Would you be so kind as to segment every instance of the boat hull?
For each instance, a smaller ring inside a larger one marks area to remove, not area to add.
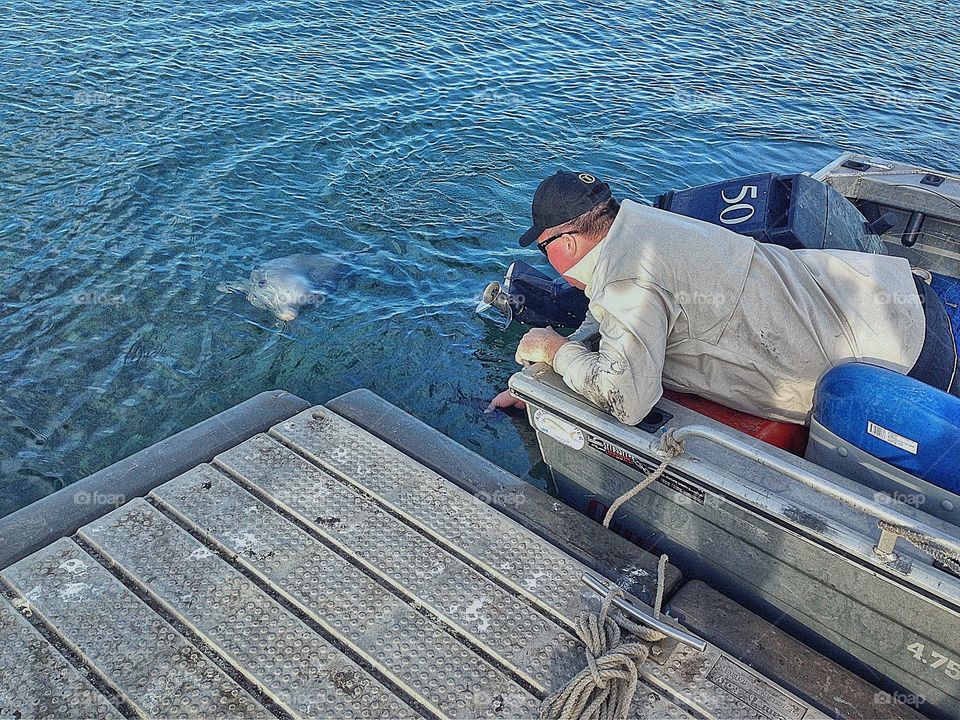
[[[687,577],[701,579],[881,687],[900,693],[927,714],[960,717],[960,680],[954,678],[960,638],[960,609],[954,596],[960,581],[925,565],[919,557],[903,553],[891,566],[866,557],[873,547],[862,526],[844,524],[842,515],[819,513],[815,502],[797,502],[796,489],[781,494],[761,476],[743,472],[733,479],[714,469],[703,451],[681,469],[671,470],[619,509],[610,526],[645,548],[667,553]],[[643,449],[655,436],[617,424],[598,410],[585,410],[578,421],[562,403],[543,402],[551,396],[573,399],[553,382],[526,379],[511,385],[527,402],[530,422],[536,429],[544,460],[550,467],[562,500],[600,521],[612,502],[645,478],[659,458]],[[582,448],[544,423],[545,414],[579,430]],[[663,400],[657,407],[673,415],[672,427],[692,418],[691,410]],[[624,443],[624,431],[635,436],[636,444]],[[539,384],[539,399],[524,390]],[[618,432],[603,432],[612,425]]]

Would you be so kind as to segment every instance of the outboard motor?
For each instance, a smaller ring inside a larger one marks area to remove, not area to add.
[[[582,291],[572,286],[560,277],[553,279],[523,261],[516,260],[510,265],[506,273],[503,283],[490,282],[484,291],[483,300],[477,307],[477,312],[483,314],[492,308],[507,320],[501,325],[504,329],[514,319],[524,324],[536,327],[576,328],[582,323],[587,311],[589,301]]]
[[[836,249],[884,254],[884,245],[878,236],[891,227],[885,216],[870,225],[853,204],[837,191],[808,175],[764,173],[678,191],[671,191],[659,196],[654,203],[655,207],[715,224],[763,242],[795,249]]]

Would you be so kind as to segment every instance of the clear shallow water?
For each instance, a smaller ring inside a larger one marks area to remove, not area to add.
[[[521,330],[502,334],[471,313],[479,290],[517,254],[513,238],[523,229],[536,181],[560,167],[591,169],[609,181],[617,194],[648,199],[665,190],[749,172],[815,169],[848,148],[938,167],[958,167],[960,10],[943,2],[808,2],[801,8],[766,2],[573,2],[281,2],[167,3],[135,7],[117,3],[0,3],[0,514],[5,514],[264,389],[284,388],[316,402],[363,385],[512,471],[541,484],[545,475],[523,421],[479,412],[515,369],[511,355]],[[328,300],[283,328],[244,299],[215,289],[268,259],[299,252],[332,254],[355,268]]]

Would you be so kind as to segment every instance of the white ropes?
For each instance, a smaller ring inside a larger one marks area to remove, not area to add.
[[[540,708],[540,720],[625,720],[639,683],[638,667],[647,659],[652,644],[666,637],[662,632],[629,621],[618,611],[611,612],[612,600],[624,592],[619,588],[614,588],[604,597],[599,614],[585,615],[578,620],[576,630],[585,647],[587,667],[570,680],[565,687],[545,699]],[[658,583],[653,617],[659,617],[663,594],[664,576],[668,557],[662,554],[658,566]],[[640,640],[621,644],[621,630],[633,635]]]
[[[921,550],[927,553],[955,574],[960,575],[960,556],[948,551],[924,534],[884,521],[879,521],[880,530],[891,532],[909,542]]]
[[[615,513],[622,505],[637,495],[658,479],[666,470],[670,462],[683,452],[683,444],[677,442],[669,435],[665,435],[663,439],[663,446],[666,456],[659,466],[654,470],[642,481],[615,500],[607,511],[603,521],[604,527],[609,527]]]
[[[577,622],[576,631],[584,645],[587,667],[570,680],[566,686],[543,701],[540,711],[541,720],[625,720],[639,683],[639,667],[649,656],[651,645],[667,637],[662,632],[630,621],[618,611],[611,612],[612,601],[623,592],[620,588],[613,588],[604,596],[599,614],[582,616]],[[604,517],[603,525],[608,528],[615,513],[621,506],[657,480],[666,470],[670,462],[683,451],[683,446],[668,435],[662,440],[666,456],[659,466],[642,481],[614,501]],[[657,592],[653,611],[655,619],[659,617],[662,603],[667,555],[662,555],[658,564]],[[621,644],[622,631],[629,633],[639,640]]]

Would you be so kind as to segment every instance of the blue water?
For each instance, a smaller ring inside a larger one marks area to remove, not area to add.
[[[536,181],[560,167],[589,169],[610,182],[617,194],[648,199],[665,190],[755,171],[817,169],[848,148],[941,168],[957,168],[960,17],[956,4],[929,0],[784,3],[621,0],[514,2],[350,1],[13,3],[3,0],[0,14],[0,515],[10,511],[267,388],[284,388],[316,402],[363,385],[509,469],[541,484],[546,474],[522,420],[479,412],[515,369],[511,355],[520,330],[502,334],[471,313],[478,293],[517,253],[513,238],[523,229]],[[238,295],[217,292],[217,283],[241,278],[266,259],[302,252],[331,254],[357,269],[327,300],[285,327]]]

